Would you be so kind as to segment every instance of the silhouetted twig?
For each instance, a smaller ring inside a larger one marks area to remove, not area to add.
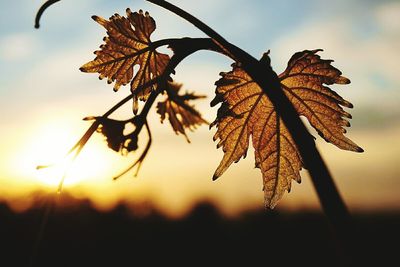
[[[144,150],[138,159],[130,166],[119,174],[114,177],[113,180],[116,180],[126,174],[135,167],[137,166],[136,173],[135,171],[135,175],[136,177],[144,160],[151,146],[152,142],[152,137],[150,129],[148,124],[146,120],[145,124],[148,135],[148,141]]]
[[[48,0],[41,6],[36,15],[35,20],[35,26],[34,26],[37,30],[40,26],[40,22],[39,24],[42,15],[45,10],[50,6],[55,3],[61,1],[59,0]]]

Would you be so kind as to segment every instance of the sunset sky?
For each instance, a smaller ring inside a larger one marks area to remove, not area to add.
[[[293,53],[307,49],[323,48],[322,58],[336,60],[333,64],[352,82],[345,86],[331,86],[335,91],[354,104],[353,118],[347,135],[366,151],[360,154],[341,150],[319,139],[317,143],[344,199],[352,211],[400,210],[400,75],[400,1],[344,0],[333,1],[257,0],[208,0],[200,1],[170,1],[197,16],[231,42],[258,58],[270,48],[273,69],[280,74]],[[56,169],[36,171],[36,165],[54,162],[61,158],[90,125],[80,119],[86,116],[102,114],[130,92],[125,86],[116,94],[105,81],[99,81],[96,74],[86,74],[79,71],[79,67],[94,58],[93,53],[102,42],[106,30],[89,18],[94,14],[106,18],[115,13],[125,15],[125,8],[147,10],[156,21],[157,28],[151,40],[175,37],[205,37],[202,33],[185,21],[158,7],[141,0],[129,1],[62,1],[53,5],[43,14],[40,30],[34,29],[34,16],[43,1],[2,1],[0,8],[0,201],[6,201],[15,211],[30,208],[32,198],[37,191],[55,192],[62,172]],[[189,135],[191,145],[181,136],[176,136],[167,122],[161,125],[154,109],[149,121],[153,136],[153,144],[137,178],[131,173],[114,182],[111,178],[136,158],[134,154],[124,157],[108,150],[101,136],[94,136],[79,158],[66,179],[64,190],[78,198],[89,198],[98,209],[109,209],[119,202],[151,202],[168,214],[176,216],[185,212],[198,200],[209,200],[215,202],[225,214],[233,215],[243,210],[263,207],[262,179],[259,169],[255,169],[252,147],[246,159],[232,165],[222,177],[213,182],[211,178],[222,157],[223,153],[211,139],[216,130],[203,126]],[[207,99],[199,100],[196,106],[208,121],[214,121],[217,109],[209,106],[215,90],[214,82],[219,79],[219,71],[229,71],[231,61],[214,53],[200,52],[185,60],[176,70],[175,80],[184,84],[183,89],[207,95]],[[276,208],[295,210],[306,208],[321,209],[307,172],[302,171],[302,184],[294,183],[291,193],[285,195]],[[126,118],[132,110],[128,103],[114,118]],[[145,144],[144,135],[141,140],[142,148]]]

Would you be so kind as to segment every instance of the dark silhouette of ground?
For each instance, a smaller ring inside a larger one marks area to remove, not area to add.
[[[324,216],[316,213],[304,212],[293,213],[261,210],[247,213],[235,219],[224,218],[210,203],[199,203],[186,218],[175,220],[167,219],[155,210],[148,211],[146,217],[134,215],[123,204],[110,212],[100,212],[93,209],[88,201],[79,201],[71,199],[63,204],[56,205],[50,214],[40,245],[35,247],[35,243],[45,209],[43,200],[38,202],[35,208],[23,213],[14,213],[4,204],[0,204],[0,266],[30,266],[29,261],[33,262],[33,266],[151,266],[155,265],[170,266],[182,265],[189,266],[197,265],[210,266],[220,265],[249,266],[340,266],[333,234]],[[396,266],[398,262],[397,255],[398,251],[400,214],[383,214],[359,215],[355,217],[357,228],[362,235],[354,250],[354,255],[363,255],[356,260],[355,266]]]

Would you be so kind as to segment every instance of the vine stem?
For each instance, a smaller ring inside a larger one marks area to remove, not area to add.
[[[189,22],[209,36],[217,46],[221,48],[224,52],[234,60],[241,63],[243,68],[262,89],[272,102],[277,112],[287,127],[297,146],[304,162],[305,166],[308,170],[317,193],[322,207],[326,215],[335,229],[342,246],[346,249],[345,254],[352,242],[352,223],[350,215],[345,204],[338,191],[331,175],[327,167],[315,145],[314,140],[300,119],[295,109],[281,89],[279,78],[270,66],[265,65],[241,49],[230,43],[208,26],[198,19],[180,8],[164,0],[145,0],[162,7],[181,17]],[[345,264],[350,264],[350,255],[345,255]]]
[[[35,19],[35,24],[34,26],[37,30],[40,26],[40,19],[44,11],[50,6],[61,0],[48,0],[42,5],[38,11],[36,16]]]

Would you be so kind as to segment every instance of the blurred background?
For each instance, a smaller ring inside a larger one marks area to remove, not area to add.
[[[295,183],[290,194],[286,194],[273,212],[264,211],[261,172],[254,168],[253,152],[249,151],[247,158],[231,166],[221,178],[213,182],[211,178],[223,155],[211,138],[216,130],[203,126],[189,134],[190,144],[181,136],[176,136],[167,121],[162,125],[154,109],[149,121],[153,136],[153,144],[137,178],[130,173],[115,182],[110,178],[136,159],[135,153],[124,157],[109,150],[101,136],[94,136],[75,163],[65,181],[64,191],[56,202],[53,223],[51,217],[44,243],[54,253],[47,260],[58,260],[57,249],[51,245],[55,239],[62,248],[76,246],[74,234],[96,225],[91,234],[84,235],[94,244],[96,234],[123,225],[117,233],[100,239],[130,245],[130,234],[125,235],[123,229],[141,229],[146,233],[170,233],[149,235],[168,239],[199,231],[198,227],[213,230],[202,236],[207,252],[222,243],[209,244],[205,236],[219,236],[222,240],[239,241],[242,237],[249,242],[256,236],[262,240],[275,239],[268,230],[275,226],[284,236],[298,242],[292,245],[274,242],[280,246],[301,247],[300,239],[314,244],[309,250],[322,248],[315,244],[322,243],[332,246],[328,224],[321,215],[321,209],[307,172],[302,172],[303,181],[300,185]],[[375,223],[370,238],[376,244],[399,235],[394,226],[399,222],[400,200],[399,188],[400,137],[400,80],[398,63],[400,59],[400,0],[354,0],[350,1],[240,0],[199,1],[178,0],[171,1],[204,21],[228,40],[258,58],[269,49],[274,70],[281,74],[292,54],[301,50],[322,48],[321,58],[336,60],[333,65],[352,81],[351,85],[330,87],[354,104],[352,124],[347,135],[366,151],[361,154],[340,150],[318,138],[317,144],[351,213],[366,225]],[[151,40],[175,37],[204,37],[192,25],[158,7],[141,0],[129,1],[60,1],[44,12],[39,31],[33,28],[35,14],[44,1],[29,1],[15,0],[0,3],[0,191],[2,232],[18,246],[22,240],[27,252],[33,247],[45,207],[52,203],[62,172],[56,168],[37,171],[35,166],[59,161],[90,125],[80,119],[86,116],[102,114],[129,93],[129,88],[123,87],[116,94],[105,81],[99,81],[96,74],[81,74],[79,67],[94,58],[93,53],[102,42],[106,30],[89,18],[94,14],[107,18],[116,12],[124,16],[126,8],[147,10],[156,21],[157,27]],[[219,72],[230,70],[231,61],[209,52],[199,52],[186,60],[177,68],[174,80],[183,83],[183,90],[209,96],[195,105],[209,122],[214,120],[217,109],[209,106],[215,90],[214,82],[219,79]],[[128,103],[113,118],[128,118],[132,109]],[[79,219],[70,217],[79,213],[85,224]],[[63,221],[67,221],[71,227],[66,231]],[[144,230],[138,226],[139,221],[148,227]],[[260,258],[263,251],[253,250]],[[81,242],[82,249],[91,246]],[[142,146],[146,143],[143,135]]]

